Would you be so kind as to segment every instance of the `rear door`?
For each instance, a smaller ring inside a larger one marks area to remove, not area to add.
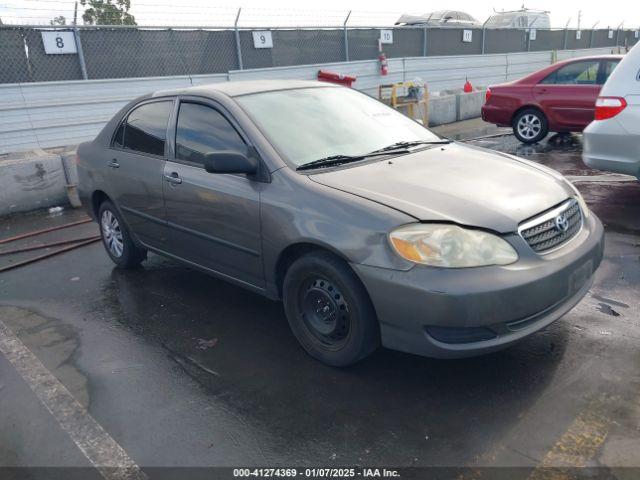
[[[261,253],[260,218],[260,189],[263,184],[252,180],[245,175],[207,173],[204,168],[204,157],[207,153],[224,150],[236,151],[247,154],[248,147],[244,137],[225,110],[213,102],[195,99],[182,99],[178,108],[177,119],[175,127],[175,152],[167,162],[164,173],[165,181],[164,193],[167,211],[168,226],[171,230],[169,252],[191,262],[248,284],[262,288],[264,283]]]
[[[166,217],[163,195],[163,173],[166,160],[165,152],[168,124],[174,103],[174,99],[154,99],[142,103],[133,108],[123,119],[114,136],[107,160],[107,164],[110,168],[110,183],[115,201],[131,230],[147,246],[164,249],[167,237]]]
[[[594,118],[596,100],[602,85],[598,83],[600,72],[600,60],[585,60],[574,62],[564,65],[541,81],[533,90],[535,99],[542,108],[552,124],[557,129],[571,131],[584,129]]]

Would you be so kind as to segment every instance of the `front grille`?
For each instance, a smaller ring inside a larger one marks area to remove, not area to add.
[[[579,204],[575,199],[571,199],[563,204],[528,221],[522,224],[519,229],[520,234],[533,250],[538,253],[543,253],[560,246],[564,244],[578,233],[582,226],[582,215]],[[563,231],[563,226],[568,227]]]

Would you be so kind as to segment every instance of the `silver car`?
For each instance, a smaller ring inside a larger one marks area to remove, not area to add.
[[[603,87],[596,103],[595,120],[584,130],[583,139],[584,146],[583,153],[583,160],[586,165],[596,169],[626,174],[634,176],[640,180],[640,42],[626,55],[611,75]]]
[[[308,353],[329,365],[344,366],[362,359],[380,346],[433,357],[462,357],[502,349],[559,319],[586,295],[603,254],[603,227],[574,187],[556,172],[527,160],[445,140],[400,113],[357,91],[325,83],[292,81],[260,81],[217,84],[155,93],[135,100],[116,114],[94,141],[80,145],[78,152],[81,197],[90,214],[98,220],[107,254],[120,267],[138,266],[149,250],[282,302],[291,330]]]

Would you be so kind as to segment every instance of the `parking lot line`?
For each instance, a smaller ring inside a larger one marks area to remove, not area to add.
[[[67,389],[0,319],[0,351],[9,361],[42,403],[89,461],[101,474],[107,480],[146,480],[147,476],[122,448],[72,395]]]
[[[528,478],[528,480],[561,480],[574,478],[570,469],[585,467],[590,460],[594,458],[598,450],[606,440],[611,422],[611,418],[607,415],[605,407],[606,403],[602,398],[591,402],[575,419],[538,465]]]

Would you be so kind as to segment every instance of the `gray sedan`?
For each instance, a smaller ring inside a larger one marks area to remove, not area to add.
[[[447,358],[467,356],[502,349],[559,319],[586,295],[603,254],[603,227],[574,187],[555,171],[519,158],[448,141],[392,109],[357,91],[328,84],[296,81],[230,82],[155,93],[132,101],[112,119],[94,141],[82,144],[78,151],[81,196],[90,214],[99,221],[107,253],[119,267],[137,267],[150,250],[274,299],[282,300],[291,329],[307,352],[324,363],[337,366],[351,365],[382,346],[422,355]]]

